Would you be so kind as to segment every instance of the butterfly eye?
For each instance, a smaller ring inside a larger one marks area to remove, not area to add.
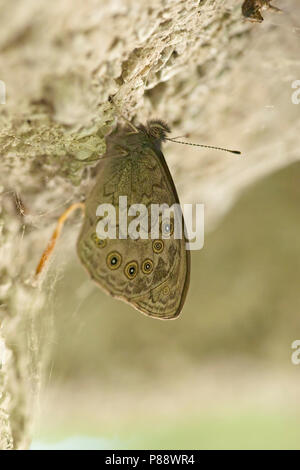
[[[147,259],[143,262],[142,267],[142,269],[143,273],[148,274],[150,274],[153,270],[153,264],[152,260],[148,259]]]
[[[158,254],[162,252],[164,247],[164,244],[162,240],[154,240],[152,245],[153,249],[154,252]]]
[[[174,225],[172,221],[168,222],[162,222],[162,234],[165,236],[169,236],[173,234],[174,230]]]
[[[125,266],[125,273],[127,277],[131,280],[135,278],[138,272],[138,264],[134,261],[130,262]]]
[[[96,246],[98,246],[100,248],[104,248],[106,246],[107,242],[107,240],[106,239],[102,239],[97,236],[96,232],[92,234],[91,237]]]
[[[107,266],[111,269],[113,270],[118,269],[121,264],[122,260],[122,259],[121,255],[117,252],[111,252],[107,257]]]

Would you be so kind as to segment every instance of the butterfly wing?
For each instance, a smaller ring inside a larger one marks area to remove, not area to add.
[[[120,196],[127,196],[128,207],[133,204],[144,204],[149,210],[152,204],[161,204],[165,203],[169,206],[179,202],[177,192],[162,152],[156,148],[151,147],[142,134],[131,137],[125,148],[127,155],[122,157],[113,156],[103,161],[94,187],[86,201],[86,209],[84,222],[77,244],[79,257],[91,276],[107,293],[128,303],[144,314],[163,319],[175,318],[181,311],[189,287],[190,254],[185,248],[185,239],[175,239],[173,234],[167,239],[152,240],[149,233],[149,239],[111,239],[99,240],[96,234],[96,227],[99,220],[96,216],[97,207],[101,204],[110,203],[118,210]],[[112,259],[116,261],[114,265],[110,264]],[[119,222],[117,210],[117,227]],[[133,269],[134,275],[129,274]],[[112,148],[116,148],[115,142]]]

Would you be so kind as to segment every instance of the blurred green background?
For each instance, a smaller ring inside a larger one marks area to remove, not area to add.
[[[42,390],[42,403],[35,429],[34,448],[134,448],[157,449],[300,448],[300,367],[291,363],[291,343],[300,337],[300,305],[299,286],[300,264],[300,164],[294,164],[247,189],[239,201],[214,232],[206,235],[204,250],[192,253],[191,287],[181,317],[174,321],[157,321],[146,317],[121,302],[108,297],[90,281],[74,252],[78,226],[74,225],[71,233],[64,233],[48,277],[55,281],[50,308],[56,333],[54,338],[44,331],[44,341],[50,344],[53,353]]]

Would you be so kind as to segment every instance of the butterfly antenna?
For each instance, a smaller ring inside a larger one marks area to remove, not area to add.
[[[176,140],[171,138],[166,138],[166,140],[176,143],[184,145],[187,145],[200,147],[218,150],[227,152],[240,155],[241,153],[241,152],[237,150],[233,150],[225,148],[207,145],[202,144],[198,144],[181,141]]]

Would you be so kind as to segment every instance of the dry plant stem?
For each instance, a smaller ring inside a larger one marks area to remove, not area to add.
[[[75,210],[80,209],[84,212],[85,208],[85,203],[74,203],[60,216],[58,220],[57,225],[47,246],[41,257],[41,258],[36,269],[35,275],[38,276],[43,270],[48,262],[63,228],[65,222],[71,215]]]

